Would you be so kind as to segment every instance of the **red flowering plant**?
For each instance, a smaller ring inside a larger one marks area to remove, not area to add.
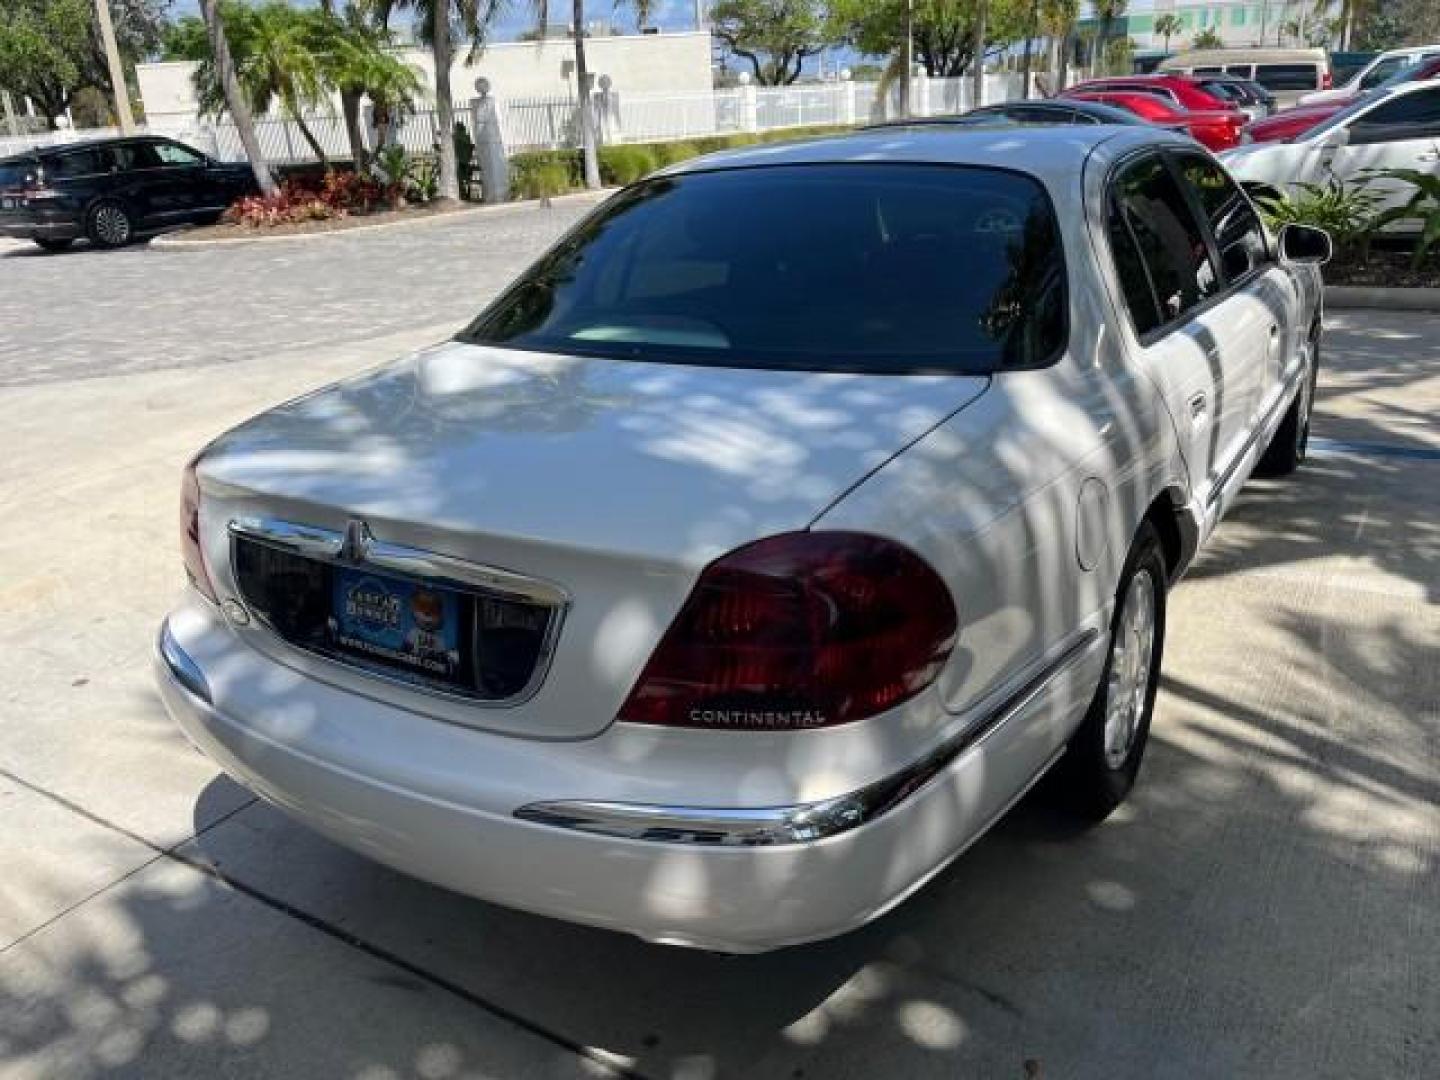
[[[226,212],[223,219],[228,223],[255,228],[272,227],[287,223],[343,218],[352,213],[364,214],[395,204],[396,185],[383,185],[373,178],[350,170],[331,170],[319,181],[292,178],[285,181],[276,194],[246,196],[236,201]]]

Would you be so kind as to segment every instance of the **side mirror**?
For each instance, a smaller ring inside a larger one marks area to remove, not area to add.
[[[1279,245],[1283,259],[1291,264],[1325,265],[1332,257],[1333,247],[1330,235],[1322,229],[1300,224],[1292,223],[1282,226],[1279,237]]]

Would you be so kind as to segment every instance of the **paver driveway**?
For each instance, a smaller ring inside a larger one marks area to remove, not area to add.
[[[1440,1061],[1440,572],[1440,318],[1351,312],[1333,315],[1316,428],[1322,451],[1294,481],[1254,483],[1174,599],[1163,687],[1146,772],[1132,802],[1098,830],[1072,835],[1031,799],[949,871],[889,918],[835,942],[739,961],[682,952],[498,909],[405,879],[306,833],[220,776],[172,729],[148,683],[149,639],[181,580],[174,533],[179,466],[206,438],[258,408],[450,332],[583,206],[572,203],[320,241],[187,252],[147,251],[0,256],[0,1075],[572,1076],[628,1071],[651,1077],[1022,1077],[1034,1061],[1047,1077],[1424,1076]]]

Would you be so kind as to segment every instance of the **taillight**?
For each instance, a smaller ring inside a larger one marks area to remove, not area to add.
[[[783,730],[823,727],[864,719],[900,704],[933,683],[954,646],[957,614],[946,584],[928,564],[905,546],[879,537],[847,532],[797,532],[767,538],[736,550],[707,567],[646,665],[618,717],[623,721],[691,727],[749,730]]]
[[[200,492],[196,471],[197,458],[188,464],[183,473],[180,504],[181,549],[183,562],[189,579],[196,589],[213,602],[217,600],[205,561],[201,544],[199,515],[200,505]]]
[[[1333,75],[1328,71],[1321,74],[1321,90],[1330,90],[1333,86]]]

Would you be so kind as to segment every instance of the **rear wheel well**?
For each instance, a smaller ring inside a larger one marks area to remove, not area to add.
[[[1169,579],[1175,581],[1188,562],[1190,549],[1181,526],[1179,505],[1174,494],[1168,491],[1160,494],[1151,504],[1141,520],[1151,522],[1159,536]]]

